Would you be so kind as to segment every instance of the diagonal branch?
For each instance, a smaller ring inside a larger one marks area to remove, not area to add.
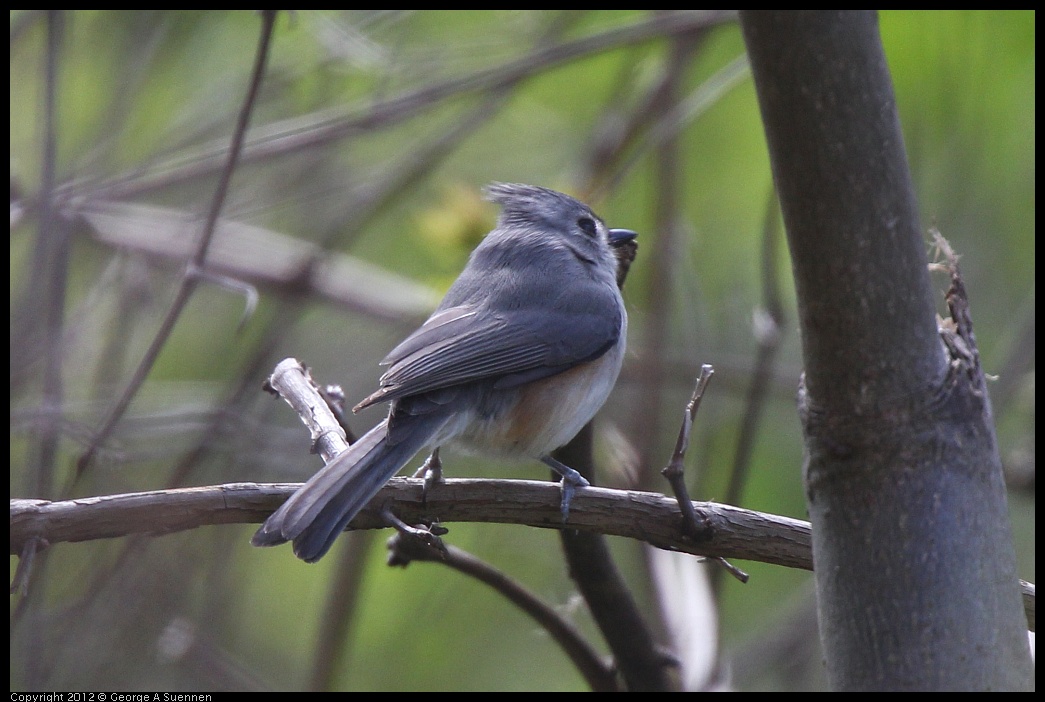
[[[200,280],[198,272],[203,270],[220,213],[224,205],[231,179],[239,160],[251,115],[255,105],[267,62],[271,37],[277,11],[262,11],[262,29],[248,91],[235,126],[227,159],[207,215],[198,246],[188,266],[178,291],[157,333],[122,394],[93,437],[88,447],[80,457],[72,479],[73,485],[90,464],[99,449],[108,439],[147,377],[174,328],[175,324],[191,298]]]

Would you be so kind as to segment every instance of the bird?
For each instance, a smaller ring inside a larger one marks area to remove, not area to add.
[[[388,401],[387,417],[321,469],[265,521],[251,539],[254,546],[273,546],[292,541],[294,554],[310,564],[322,558],[355,515],[423,448],[437,452],[444,444],[495,457],[526,457],[540,460],[562,476],[562,514],[565,522],[574,490],[590,485],[578,472],[549,455],[572,439],[606,402],[623,364],[627,330],[627,314],[618,283],[635,254],[635,231],[608,228],[589,206],[566,194],[538,186],[515,183],[492,183],[485,188],[486,198],[502,206],[496,225],[472,252],[465,267],[430,317],[385,357],[378,389],[354,407],[355,411]]]

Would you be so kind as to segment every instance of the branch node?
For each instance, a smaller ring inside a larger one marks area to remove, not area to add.
[[[674,451],[667,465],[661,472],[670,483],[677,499],[683,517],[683,532],[698,542],[710,540],[714,533],[710,518],[695,508],[684,481],[684,460],[689,444],[691,430],[705,390],[715,371],[710,364],[702,364],[701,372],[690,400],[687,404]]]
[[[436,524],[430,525],[411,526],[401,520],[389,509],[384,509],[381,513],[386,522],[395,529],[396,533],[387,542],[389,553],[387,565],[405,567],[415,560],[426,561],[446,561],[449,556],[448,548],[440,537],[448,533],[447,529]]]

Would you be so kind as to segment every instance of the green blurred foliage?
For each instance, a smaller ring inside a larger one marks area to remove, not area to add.
[[[648,134],[610,171],[612,187],[588,193],[591,155],[607,133],[642,110],[644,97],[668,67],[668,41],[659,38],[615,47],[530,71],[497,102],[478,78],[535,50],[645,20],[649,13],[636,11],[300,11],[280,16],[252,135],[280,132],[279,145],[346,115],[363,115],[385,101],[472,76],[461,89],[417,107],[411,102],[313,146],[244,162],[236,171],[222,216],[337,250],[443,291],[497,213],[479,198],[479,186],[493,180],[537,183],[587,197],[610,225],[640,231],[640,250],[625,291],[631,316],[629,358],[617,392],[601,416],[628,440],[646,389],[637,385],[639,353],[661,353],[670,366],[651,469],[667,461],[681,411],[702,362],[719,370],[698,420],[689,460],[698,500],[720,498],[728,482],[755,349],[752,314],[762,303],[762,232],[772,183],[754,90],[748,75],[713,101],[678,133],[684,237],[667,276],[649,263],[663,235],[655,229],[656,151]],[[1035,47],[1034,12],[885,11],[880,20],[925,228],[937,226],[960,254],[985,367],[1005,389],[995,401],[1002,458],[1031,485],[1012,501],[1023,578],[1033,579]],[[42,679],[53,689],[298,689],[308,684],[317,635],[343,543],[321,565],[305,566],[283,549],[251,550],[248,527],[216,527],[144,541],[60,545],[51,551],[42,591],[12,629],[12,690]],[[383,355],[417,320],[377,318],[315,294],[301,300],[278,286],[260,286],[260,310],[237,332],[244,301],[232,292],[202,284],[100,466],[73,489],[75,496],[164,488],[174,466],[224,413],[228,423],[191,474],[191,484],[304,479],[317,466],[295,416],[256,389],[274,362],[289,354],[304,359],[323,382],[342,382],[352,403],[372,391]],[[117,177],[133,184],[226,145],[244,94],[257,39],[258,16],[246,11],[70,11],[59,40],[55,166],[70,211],[106,198],[97,186]],[[370,539],[360,600],[333,686],[351,690],[583,689],[583,681],[543,631],[484,586],[431,564],[385,568],[380,534]],[[62,446],[59,484],[148,344],[177,284],[181,264],[115,248],[80,222],[74,230],[67,306],[66,416],[73,427]],[[29,283],[43,151],[47,20],[41,11],[11,11],[12,301]],[[801,432],[793,404],[801,362],[786,248],[781,244],[775,261],[786,315],[783,342],[741,505],[803,519]],[[555,533],[515,527],[452,525],[450,541],[487,559],[566,611],[601,649],[598,633],[574,598]],[[723,581],[718,635],[727,658],[766,638],[809,589],[810,575],[741,562],[754,576],[749,585]],[[683,98],[698,90],[745,51],[735,22],[709,30],[682,76]],[[32,411],[40,404],[38,379],[12,381],[12,495],[27,495]],[[202,168],[187,179],[141,188],[126,199],[201,215],[213,196],[217,170]],[[645,603],[652,600],[642,552],[635,544],[613,543],[623,571]],[[818,658],[811,677],[773,669],[736,682],[751,689],[818,686]],[[39,375],[39,341],[12,330],[12,368]],[[648,311],[660,295],[670,295],[667,338],[647,339]],[[504,466],[457,458],[446,469],[451,476],[505,476]],[[107,339],[123,320],[132,320],[111,375],[101,374]],[[469,118],[475,125],[434,155],[429,146]],[[511,477],[544,478],[542,467],[511,466]],[[263,368],[250,365],[265,339],[273,339]],[[121,309],[139,275],[133,315]],[[370,411],[357,420],[362,430],[380,415]],[[628,484],[618,473],[602,482]]]

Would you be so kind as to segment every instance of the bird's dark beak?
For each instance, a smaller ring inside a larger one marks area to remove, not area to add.
[[[636,239],[637,233],[633,231],[625,229],[608,229],[609,240],[609,244],[615,248],[619,247]]]
[[[625,229],[609,229],[608,234],[608,241],[617,260],[617,267],[616,276],[618,287],[622,287],[631,265],[635,258],[638,246],[635,240],[637,236],[636,232]]]

